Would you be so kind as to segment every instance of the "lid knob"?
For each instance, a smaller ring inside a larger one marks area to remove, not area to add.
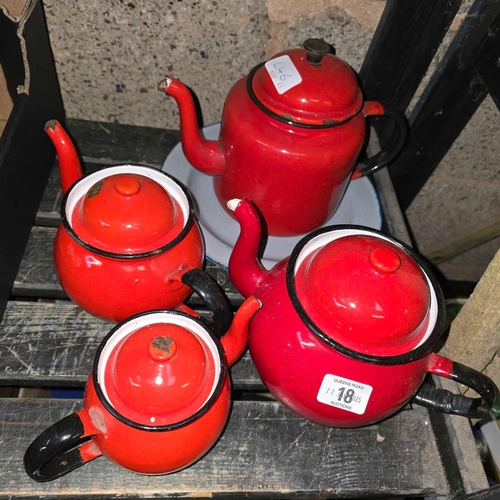
[[[115,188],[117,192],[125,196],[131,196],[138,193],[141,187],[141,185],[138,179],[134,177],[128,176],[123,176],[118,179],[115,184]]]
[[[394,273],[400,268],[401,264],[401,259],[397,253],[393,250],[389,248],[385,247],[380,247],[373,249],[369,256],[370,261],[374,267],[378,270],[382,272],[389,273]]]
[[[173,357],[177,350],[176,342],[170,337],[166,336],[158,336],[150,343],[149,348],[149,353],[152,358],[156,361],[166,361]]]
[[[319,65],[321,62],[321,60],[324,56],[334,52],[333,47],[323,39],[311,38],[303,41],[303,47],[306,51],[306,58],[308,62],[312,65]]]

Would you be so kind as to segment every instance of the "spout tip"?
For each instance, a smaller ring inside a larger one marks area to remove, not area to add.
[[[164,92],[166,91],[171,84],[173,79],[167,76],[163,79],[163,80],[159,82],[158,86],[158,90]]]
[[[236,198],[228,201],[227,204],[228,209],[234,212],[242,201],[241,199],[236,199]]]
[[[47,121],[44,127],[45,132],[46,131],[50,130],[54,131],[57,127],[58,125],[58,121],[54,119]]]

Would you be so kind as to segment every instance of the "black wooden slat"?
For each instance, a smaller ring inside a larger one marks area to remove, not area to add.
[[[30,67],[30,76],[29,95],[25,93],[19,95],[15,98],[14,107],[0,140],[0,319],[7,302],[31,227],[33,220],[41,199],[44,187],[54,160],[54,149],[47,139],[42,127],[49,117],[63,118],[63,110],[42,9],[42,2],[38,1],[24,27],[27,57]],[[11,89],[25,83],[23,59],[16,25],[0,13],[0,60]]]
[[[13,499],[31,496],[91,498],[129,497],[174,497],[183,496],[209,497],[213,496],[275,498],[305,497],[318,498],[337,498],[375,496],[448,496],[450,492],[443,473],[443,467],[428,418],[427,410],[421,408],[405,411],[379,425],[358,429],[334,429],[314,424],[294,415],[275,402],[235,401],[226,429],[219,442],[203,459],[184,471],[165,476],[142,476],[123,470],[102,457],[50,483],[36,483],[27,476],[22,465],[22,457],[31,440],[49,425],[80,407],[80,402],[73,400],[22,400],[2,399],[0,403],[0,440],[3,444],[0,459],[3,480],[0,484],[0,496]]]
[[[410,133],[409,140],[401,153],[389,168],[394,185],[402,210],[406,210],[486,96],[487,90],[472,64],[475,54],[487,35],[491,25],[500,11],[500,0],[476,0],[444,57],[442,62],[414,109],[410,117]]]
[[[114,325],[95,318],[73,305],[69,304],[11,301],[7,306],[0,330],[0,386],[46,386],[57,387],[64,386],[83,387],[91,369],[96,349],[105,335],[109,332]],[[257,374],[249,356],[245,354],[231,370],[234,388],[243,391],[266,391]]]
[[[32,229],[25,251],[12,291],[13,296],[55,298],[67,298],[58,281],[53,262],[53,248],[57,227],[36,227]],[[205,263],[205,269],[217,282],[222,288],[233,305],[238,305],[242,303],[243,299],[233,286],[226,271],[212,261]],[[189,305],[201,305],[202,301],[194,294],[188,300]]]
[[[155,166],[161,166],[169,152],[180,140],[180,132],[175,130],[108,123],[94,122],[72,119],[67,121],[67,128],[70,135],[81,156],[90,158],[110,160],[116,164],[130,162]]]
[[[403,2],[396,0],[389,0],[386,4],[382,17],[378,25],[359,74],[363,89],[367,99],[390,102],[404,111],[410,102],[422,79],[439,45],[447,31],[460,5],[463,0],[423,0],[416,2]]]

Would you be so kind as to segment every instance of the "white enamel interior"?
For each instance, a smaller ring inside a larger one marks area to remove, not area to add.
[[[97,369],[97,376],[98,382],[106,399],[110,405],[114,407],[113,403],[109,398],[105,382],[105,375],[107,368],[109,357],[116,347],[130,335],[136,331],[146,326],[160,323],[169,324],[173,324],[184,328],[192,333],[208,350],[213,359],[215,367],[215,374],[211,390],[207,398],[200,407],[201,409],[212,396],[217,386],[221,372],[221,366],[219,353],[216,345],[214,341],[207,331],[199,324],[188,317],[164,311],[141,315],[124,323],[112,336],[106,344],[101,353]]]
[[[178,202],[183,214],[184,226],[189,218],[189,203],[185,194],[179,185],[170,178],[159,171],[141,166],[137,165],[122,165],[118,166],[105,168],[82,178],[79,182],[74,185],[68,195],[65,210],[66,218],[72,228],[72,215],[76,205],[81,198],[89,191],[92,186],[102,179],[118,174],[135,174],[147,177],[163,187],[168,194],[169,194]]]
[[[311,239],[303,248],[299,254],[295,263],[294,272],[295,277],[301,264],[307,256],[316,250],[323,247],[334,240],[349,236],[364,235],[381,239],[393,244],[392,240],[388,237],[363,230],[355,229],[335,229],[331,231],[323,233]],[[430,294],[429,322],[426,331],[418,345],[413,348],[415,349],[424,343],[428,339],[432,332],[436,323],[438,311],[437,298],[431,282],[426,272],[419,266],[427,281],[428,287]]]

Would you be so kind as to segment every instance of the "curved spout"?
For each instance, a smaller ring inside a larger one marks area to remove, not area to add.
[[[50,120],[45,125],[44,129],[53,143],[57,151],[60,173],[61,186],[63,194],[71,187],[71,185],[83,176],[81,165],[75,148],[71,140],[66,132],[57,120]]]
[[[230,328],[226,334],[222,337],[221,341],[226,357],[229,366],[233,365],[236,360],[243,354],[247,344],[249,323],[251,319],[262,306],[261,302],[253,296],[249,296],[239,308],[234,317]]]
[[[245,199],[232,199],[227,202],[228,208],[233,211],[236,218],[240,224],[241,230],[230,257],[228,267],[230,279],[238,291],[245,297],[253,294],[261,279],[266,275],[267,271],[257,258],[261,235],[261,226],[258,214],[252,203]]]
[[[183,151],[189,163],[198,170],[208,175],[216,176],[223,174],[224,164],[224,157],[218,141],[210,141],[205,139],[202,135],[198,126],[194,102],[193,98],[187,87],[177,80],[168,76],[158,84],[158,89],[173,97],[179,106],[180,120],[181,142]]]

